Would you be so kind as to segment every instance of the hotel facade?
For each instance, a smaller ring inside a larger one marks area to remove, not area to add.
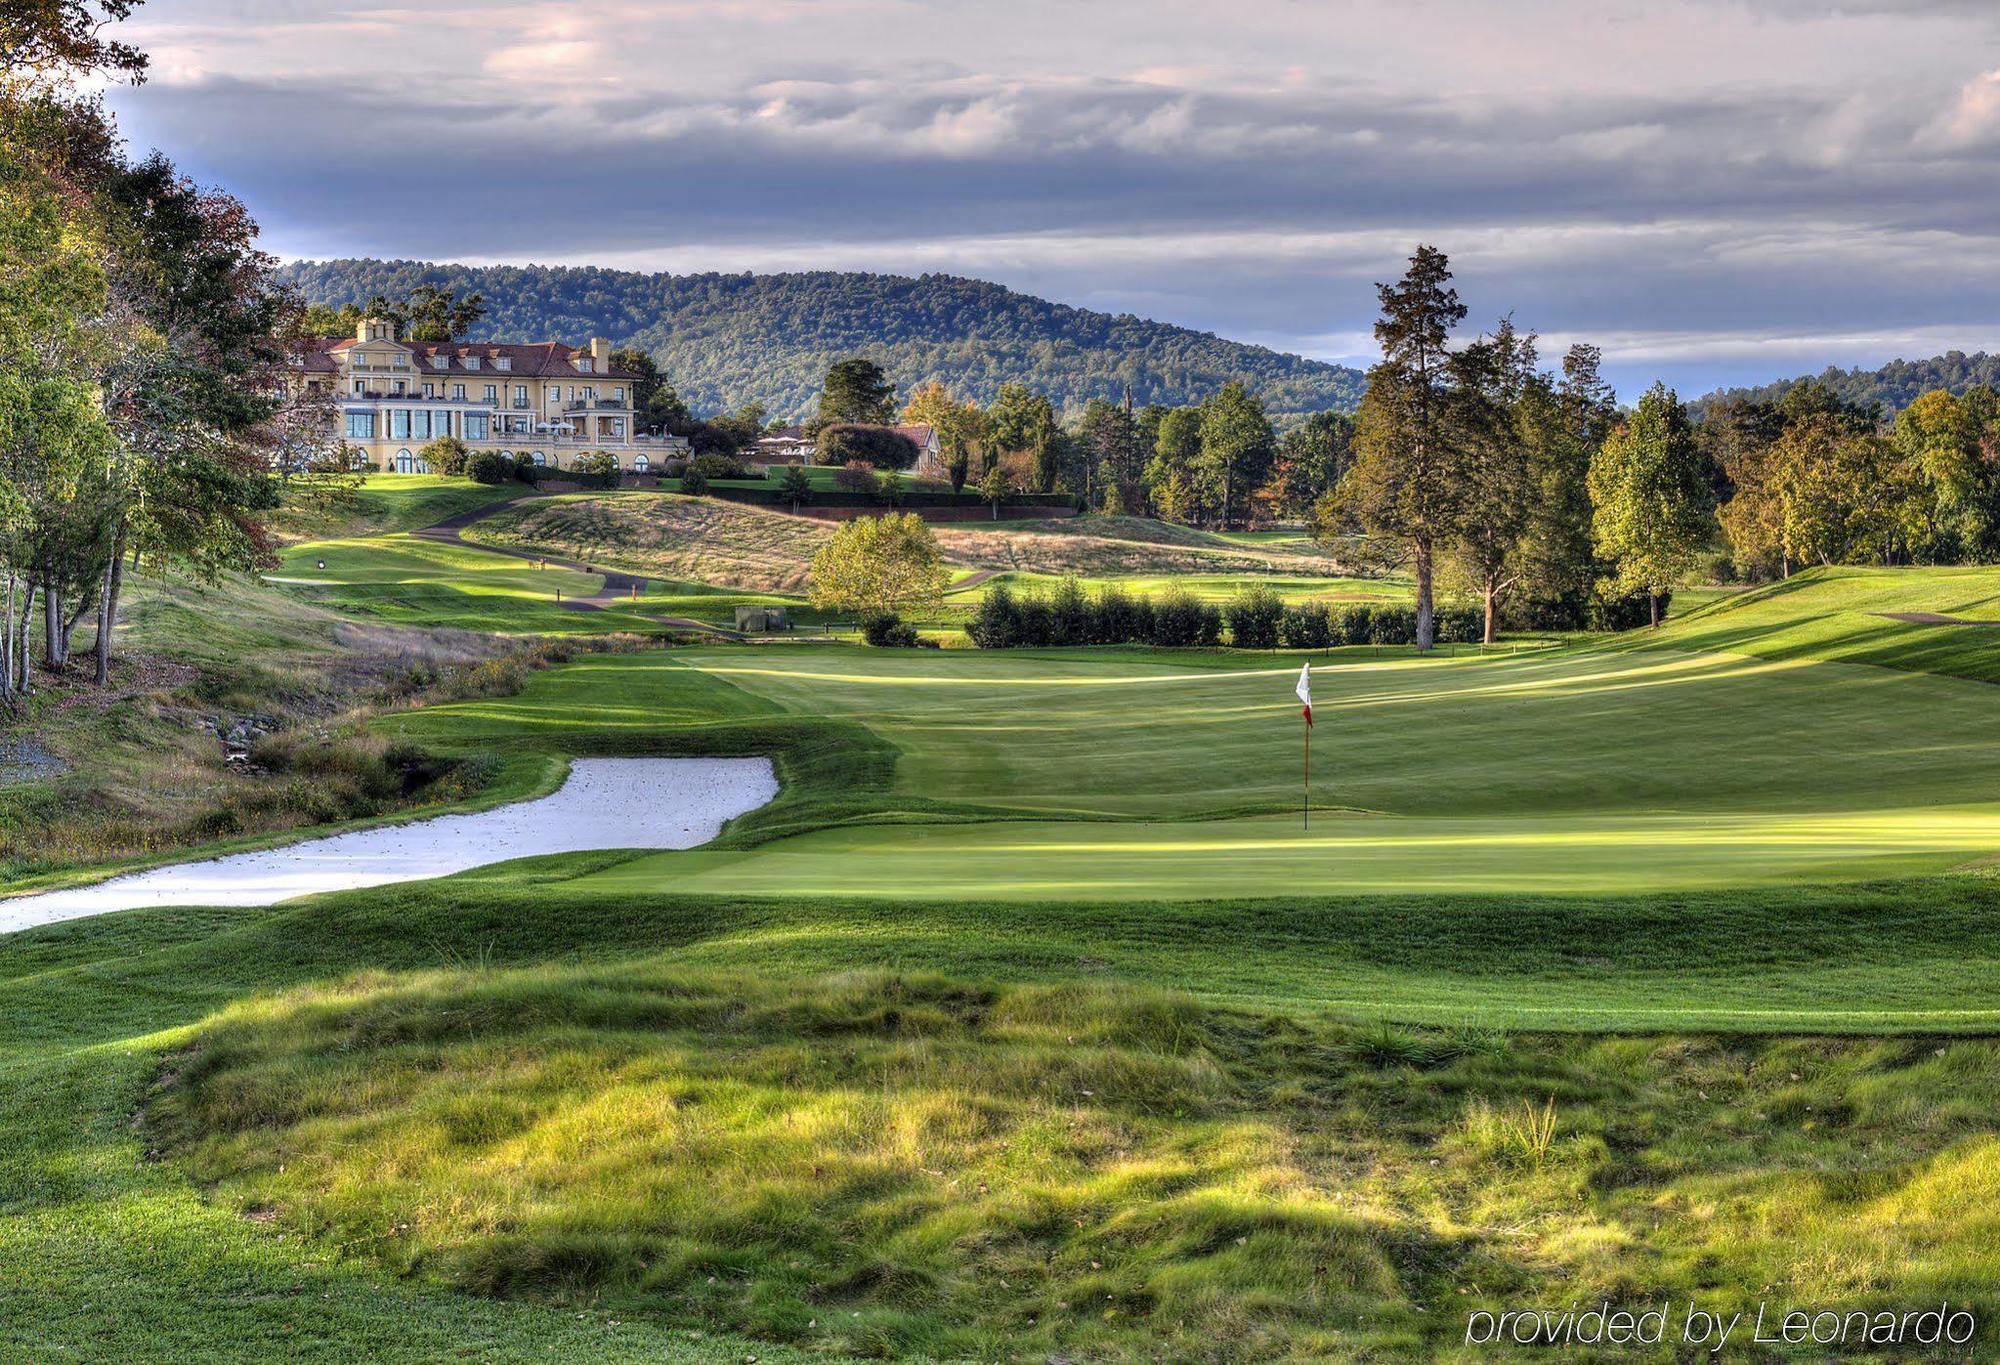
[[[684,440],[646,436],[636,431],[635,384],[640,376],[610,364],[610,341],[594,337],[585,348],[558,343],[515,344],[465,341],[441,344],[402,341],[391,320],[362,319],[353,338],[324,341],[290,356],[294,394],[327,402],[333,410],[334,438],[346,444],[353,467],[396,473],[428,473],[421,451],[432,440],[452,435],[473,450],[499,450],[522,462],[550,468],[571,468],[585,455],[607,454],[620,470],[645,475],[667,455],[686,453]]]

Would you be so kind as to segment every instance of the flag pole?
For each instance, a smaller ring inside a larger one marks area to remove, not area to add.
[[[1304,728],[1304,748],[1303,827],[1308,831],[1310,827],[1310,745],[1311,725],[1309,721]]]

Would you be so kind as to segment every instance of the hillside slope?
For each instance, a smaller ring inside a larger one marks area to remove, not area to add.
[[[1702,403],[1738,399],[1776,403],[1797,385],[1813,380],[1830,389],[1844,401],[1861,406],[1878,405],[1887,413],[1896,413],[1927,391],[1944,388],[1957,394],[1977,385],[2000,385],[2000,354],[1954,352],[1916,361],[1899,359],[1874,370],[1828,368],[1820,374],[1776,381],[1765,385],[1719,390],[1704,397]]]
[[[483,294],[489,311],[480,331],[500,341],[599,336],[647,348],[696,412],[713,413],[756,401],[778,416],[808,414],[830,361],[861,352],[882,362],[902,393],[931,378],[985,402],[1007,381],[1018,379],[1072,410],[1094,397],[1121,398],[1128,385],[1137,404],[1195,402],[1230,380],[1242,380],[1260,394],[1274,417],[1355,406],[1362,390],[1360,372],[1159,322],[1069,307],[976,280],[940,275],[912,277],[832,272],[768,275],[646,274],[585,267],[495,267],[353,259],[295,263],[287,275],[310,301],[339,305],[384,296],[398,299],[423,282]]]
[[[1633,643],[1742,654],[1770,660],[1828,660],[2000,683],[2000,566],[1949,567],[1839,567],[1805,570],[1786,580],[1728,597],[1668,623],[1657,635],[1639,634]]]

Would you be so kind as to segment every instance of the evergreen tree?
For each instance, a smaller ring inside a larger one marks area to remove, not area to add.
[[[892,422],[895,409],[895,388],[877,363],[864,357],[852,357],[835,362],[827,371],[819,400],[818,417],[821,423],[886,424]]]
[[[1450,285],[1451,274],[1445,253],[1420,245],[1398,284],[1377,286],[1383,313],[1374,330],[1384,358],[1371,368],[1357,421],[1357,460],[1342,487],[1342,504],[1371,534],[1393,537],[1405,544],[1415,577],[1418,649],[1429,650],[1435,637],[1434,581],[1438,551],[1457,533],[1464,513],[1466,486],[1463,443],[1453,428],[1453,387],[1448,339],[1467,311]]]

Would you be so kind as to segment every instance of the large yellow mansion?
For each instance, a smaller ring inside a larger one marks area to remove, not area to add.
[[[404,342],[390,320],[362,319],[353,338],[323,341],[291,356],[295,388],[325,398],[334,410],[335,436],[346,441],[356,466],[402,473],[426,472],[421,449],[435,438],[454,435],[474,450],[498,450],[541,467],[568,467],[585,453],[604,452],[622,469],[644,474],[666,454],[686,450],[679,439],[646,437],[635,430],[634,373],[611,366],[609,341],[595,337],[583,349],[559,343],[514,344],[466,341],[443,344]]]

